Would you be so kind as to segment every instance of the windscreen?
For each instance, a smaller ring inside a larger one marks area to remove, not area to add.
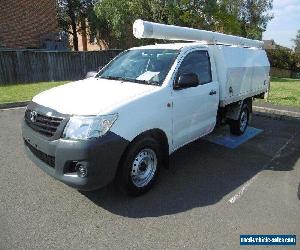
[[[160,49],[139,49],[135,50],[129,50],[124,52],[114,60],[98,74],[98,77],[106,79],[119,80],[129,81],[139,83],[145,84],[162,85],[162,84],[175,60],[178,55],[179,51],[178,50]]]

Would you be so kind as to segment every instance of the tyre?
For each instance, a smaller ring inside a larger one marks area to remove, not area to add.
[[[230,120],[229,124],[230,126],[230,130],[231,134],[240,136],[241,135],[245,132],[248,126],[249,120],[249,110],[247,104],[244,104],[242,107],[242,108],[239,115],[239,119],[237,120]]]
[[[117,175],[116,182],[117,186],[125,193],[131,196],[138,196],[143,194],[150,190],[158,178],[160,167],[162,163],[162,156],[160,150],[160,145],[154,138],[150,137],[146,137],[137,141],[130,145],[124,156],[121,160]]]

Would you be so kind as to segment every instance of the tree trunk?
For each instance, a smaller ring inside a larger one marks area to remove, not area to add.
[[[69,1],[68,4],[68,14],[70,18],[71,22],[72,33],[73,37],[73,47],[75,51],[78,51],[78,42],[77,29],[76,20],[75,11],[75,7],[72,1]]]
[[[82,18],[81,23],[81,29],[82,33],[81,31],[82,39],[83,51],[87,51],[87,34],[86,29],[87,29],[86,25],[86,21],[85,18]]]

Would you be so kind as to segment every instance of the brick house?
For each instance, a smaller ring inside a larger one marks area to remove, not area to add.
[[[53,34],[58,34],[59,28],[58,29],[57,10],[57,0],[0,0],[0,47],[9,48],[41,48],[42,44],[42,39],[48,39],[46,38],[56,36]]]
[[[263,40],[264,44],[264,48],[267,49],[276,49],[276,44],[274,40]]]

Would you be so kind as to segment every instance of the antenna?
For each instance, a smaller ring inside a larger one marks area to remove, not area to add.
[[[206,41],[214,44],[219,43],[223,44],[236,45],[246,47],[253,47],[262,48],[264,44],[263,41],[249,39],[241,37],[230,35],[223,34],[221,33],[184,27],[163,24],[145,21],[139,19],[134,22],[133,27],[133,33],[136,38],[149,38],[169,40],[195,41]]]

